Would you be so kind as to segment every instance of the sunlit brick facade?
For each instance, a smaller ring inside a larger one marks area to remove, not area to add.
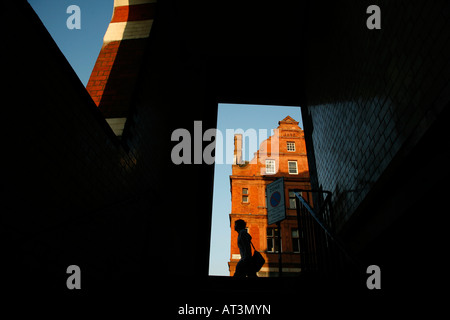
[[[242,161],[242,135],[235,135],[235,163],[232,167],[232,173],[230,177],[232,205],[230,215],[231,237],[231,247],[229,267],[230,275],[234,274],[236,265],[240,258],[237,242],[237,233],[234,229],[234,221],[241,219],[245,220],[255,248],[262,253],[266,260],[266,264],[261,269],[257,276],[276,276],[278,272],[278,242],[276,224],[267,225],[267,213],[265,189],[267,185],[280,177],[284,177],[285,187],[286,219],[281,222],[281,244],[283,275],[292,275],[300,272],[300,254],[299,233],[295,205],[295,199],[289,190],[296,189],[310,189],[309,175],[303,129],[299,128],[299,123],[289,116],[282,120],[274,134],[266,140],[262,142],[252,161]]]
[[[156,0],[115,0],[112,19],[104,36],[102,47],[86,88],[92,98],[103,114],[116,135],[121,137],[128,115],[143,59],[145,48],[152,26],[156,10]]]

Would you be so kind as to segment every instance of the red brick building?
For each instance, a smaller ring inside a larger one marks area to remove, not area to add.
[[[255,248],[262,253],[266,260],[266,264],[261,269],[257,276],[274,276],[278,274],[278,259],[279,255],[278,240],[278,230],[276,224],[267,225],[267,211],[265,190],[266,186],[280,177],[284,177],[285,189],[286,219],[281,222],[281,246],[283,275],[292,275],[300,272],[300,245],[296,211],[296,205],[294,196],[290,189],[310,189],[310,184],[304,134],[303,130],[298,126],[299,122],[288,116],[286,118],[278,122],[279,125],[273,136],[262,142],[252,161],[242,161],[242,135],[235,135],[235,155],[230,178],[232,206],[230,215],[231,237],[231,248],[229,266],[230,275],[234,274],[236,265],[240,258],[237,242],[237,233],[234,229],[234,222],[238,219],[245,220]]]
[[[156,10],[156,0],[114,0],[113,16],[103,39],[103,44],[86,88],[92,98],[103,114],[106,120],[116,135],[121,136],[127,119],[140,72],[146,45],[153,23]]]

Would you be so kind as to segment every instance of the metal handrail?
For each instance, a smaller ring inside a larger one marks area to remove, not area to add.
[[[350,252],[345,245],[339,238],[337,235],[335,235],[321,218],[327,205],[328,205],[331,210],[331,199],[332,193],[329,191],[318,190],[298,189],[291,190],[292,191],[301,204],[325,233],[331,241],[333,241],[340,250],[346,257],[350,261],[357,267],[361,267],[362,263],[352,254]],[[323,202],[323,205],[319,209],[319,214],[317,214],[307,201],[303,197],[299,192],[317,193],[326,194],[326,198]],[[300,219],[300,206],[297,206],[298,219]]]

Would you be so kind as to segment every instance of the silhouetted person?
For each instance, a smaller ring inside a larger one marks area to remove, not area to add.
[[[251,236],[246,229],[246,222],[241,219],[235,221],[234,229],[238,232],[238,237],[237,242],[241,257],[240,261],[237,263],[235,272],[234,277],[257,277],[257,276],[252,263]]]

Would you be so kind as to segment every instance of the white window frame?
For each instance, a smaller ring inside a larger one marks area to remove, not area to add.
[[[272,249],[269,250],[269,246],[267,246],[267,248],[266,252],[275,253],[279,253],[279,251],[275,249],[276,246],[278,241],[278,237],[277,233],[279,233],[275,230],[278,229],[273,227],[268,227],[266,231],[266,238],[268,243],[270,241],[272,244]],[[283,245],[283,241],[281,239],[280,244],[280,248],[278,249],[282,252],[283,252],[282,245]],[[271,234],[269,236],[267,233],[268,230],[271,230]]]
[[[294,152],[296,151],[295,142],[287,142],[287,151],[290,152]]]
[[[287,209],[296,209],[296,196],[294,192],[294,191],[289,190],[288,192],[289,204],[289,208]],[[300,195],[302,195],[302,192],[299,192]]]
[[[298,174],[298,170],[297,161],[288,161],[288,168],[289,174]],[[295,172],[291,172],[290,163],[295,163]]]
[[[249,203],[249,195],[248,188],[242,188],[242,203]],[[244,202],[244,197],[247,200],[245,201]],[[246,190],[246,193],[244,193],[244,190]]]
[[[266,170],[266,174],[275,174],[276,172],[276,164],[275,160],[271,159],[266,159],[265,164]],[[269,164],[273,164],[269,166],[268,166]],[[270,168],[272,170],[267,170]]]

